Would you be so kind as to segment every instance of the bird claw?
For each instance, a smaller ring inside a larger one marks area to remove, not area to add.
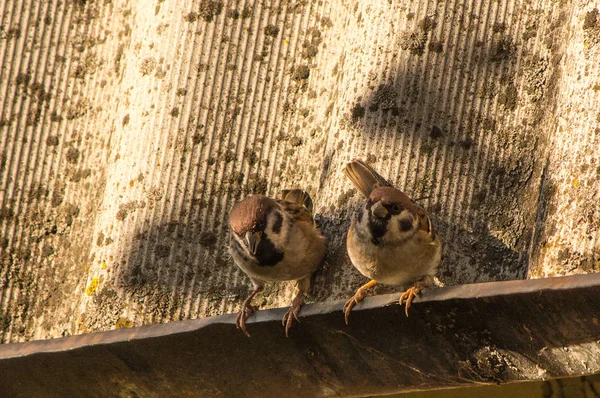
[[[408,316],[408,311],[414,299],[420,291],[420,288],[413,286],[405,291],[400,297],[399,302],[401,306],[405,300],[406,301],[405,308],[405,314],[407,318]]]
[[[359,289],[352,298],[349,299],[345,304],[343,308],[343,310],[345,317],[345,322],[347,326],[349,323],[349,317],[350,313],[354,306],[364,299],[365,295],[364,292]]]
[[[236,318],[236,328],[242,330],[244,334],[248,337],[250,337],[250,335],[247,330],[246,327],[246,319],[251,315],[258,310],[258,307],[249,304],[244,306]]]
[[[294,317],[299,323],[300,321],[298,315],[303,303],[303,296],[297,296],[293,301],[291,306],[282,319],[282,325],[285,326],[285,331],[286,337],[288,337],[289,329],[291,328]]]
[[[366,297],[370,295],[367,291],[369,288],[376,284],[376,280],[371,280],[371,281],[357,289],[357,290],[353,297],[348,300],[344,305],[343,310],[345,317],[345,322],[347,326],[351,309]]]
[[[343,310],[343,311],[345,315],[345,322],[347,326],[349,323],[349,316],[351,311],[354,307],[354,306],[358,304],[366,297],[371,295],[367,293],[365,289],[359,288],[353,297],[348,300],[345,304]]]

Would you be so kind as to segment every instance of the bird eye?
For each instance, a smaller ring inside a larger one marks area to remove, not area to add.
[[[400,213],[401,209],[401,206],[398,204],[394,204],[393,203],[392,208],[393,213]]]

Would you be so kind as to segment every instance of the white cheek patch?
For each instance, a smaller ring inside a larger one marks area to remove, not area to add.
[[[286,245],[291,227],[291,221],[289,216],[284,213],[274,212],[268,216],[265,232],[269,238],[276,248],[281,249]]]
[[[399,215],[397,225],[398,223],[398,228],[400,232],[408,232],[412,230],[416,227],[416,217],[415,219],[412,215],[406,211],[404,211]]]
[[[362,208],[358,209],[358,211],[354,214],[353,223],[355,225],[355,229],[356,233],[361,241],[371,241],[372,236],[369,227],[369,213],[370,211],[368,207],[366,208]]]
[[[369,222],[370,213],[370,209],[368,208],[362,208],[360,209],[359,209],[356,215],[356,219],[357,219],[359,225],[363,226],[364,228],[368,228]]]
[[[418,220],[408,211],[404,210],[399,214],[392,217],[388,225],[389,230],[390,234],[389,235],[392,240],[403,240],[413,235],[417,227]]]

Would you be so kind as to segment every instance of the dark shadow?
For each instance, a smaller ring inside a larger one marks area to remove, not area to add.
[[[444,241],[442,261],[438,269],[438,279],[444,284],[451,285],[467,279],[471,283],[511,279],[522,279],[526,277],[524,269],[520,265],[518,253],[490,234],[485,223],[476,224],[471,231],[451,225],[437,218],[433,218],[439,234],[443,236],[453,236],[453,242]],[[350,225],[354,209],[348,209],[347,214],[337,218],[330,218],[320,217],[321,230],[328,237],[334,231],[344,230],[344,240],[342,244],[330,248],[323,265],[315,273],[312,284],[319,287],[313,290],[313,299],[317,302],[331,300],[333,294],[332,289],[338,289],[347,284],[346,293],[349,298],[357,288],[369,280],[353,267],[346,250],[345,234]],[[402,291],[402,287],[378,284],[369,291],[374,294],[382,294]],[[345,272],[347,280],[340,280],[340,274]],[[512,276],[507,279],[506,275]]]
[[[251,283],[234,264],[227,251],[229,235],[223,236],[201,229],[201,223],[190,224],[174,221],[139,232],[134,239],[136,244],[131,250],[127,259],[120,265],[115,282],[117,288],[122,290],[132,301],[145,306],[146,310],[152,317],[151,322],[156,323],[168,320],[181,320],[200,310],[196,307],[198,302],[205,307],[200,311],[212,316],[222,313],[221,304],[240,304],[250,291]],[[230,278],[222,278],[223,274],[229,274]]]
[[[94,296],[94,303],[88,310],[83,321],[94,327],[102,325],[109,329],[114,326],[120,316],[123,303],[118,296],[123,294],[133,303],[144,308],[147,314],[143,324],[182,320],[198,312],[211,316],[223,313],[223,306],[230,306],[235,312],[252,290],[250,279],[236,266],[228,251],[229,233],[223,236],[204,230],[201,222],[187,224],[182,222],[173,221],[138,232],[128,256],[115,270],[114,288],[108,287],[101,290]],[[329,298],[327,286],[337,285],[335,280],[341,268],[351,269],[351,264],[336,258],[335,254],[327,253],[324,264],[315,272],[308,298],[309,302]],[[253,302],[262,308],[282,305],[281,299],[292,282],[268,283],[263,291]],[[334,220],[317,214],[314,220],[323,233]],[[200,213],[206,204],[194,203],[190,209],[191,214]]]
[[[233,316],[163,325],[134,330],[123,330],[11,345],[0,348],[0,382],[9,396],[46,396],[49,391],[58,396],[86,395],[92,387],[100,396],[111,396],[116,391],[146,391],[166,396],[172,394],[174,380],[180,390],[197,392],[201,396],[262,396],[266,390],[278,397],[293,392],[293,396],[371,396],[418,390],[437,390],[443,388],[547,379],[596,373],[599,367],[593,344],[600,337],[596,322],[600,314],[600,291],[595,284],[574,283],[580,276],[552,282],[534,281],[519,282],[508,295],[504,284],[494,284],[490,295],[483,299],[476,297],[468,286],[455,288],[451,296],[418,304],[419,309],[406,319],[399,305],[385,305],[389,297],[367,299],[368,308],[353,313],[350,324],[346,326],[340,314],[342,303],[323,303],[307,308],[302,324],[287,337],[281,331],[281,317],[286,309],[264,311],[261,319],[250,323],[254,334],[250,339],[235,329]],[[252,374],[252,384],[238,375]],[[542,290],[530,290],[533,283]]]
[[[363,146],[353,143],[353,147],[366,148],[356,155],[371,163],[387,178],[413,198],[426,197],[420,204],[431,214],[444,242],[444,252],[440,272],[441,279],[450,284],[495,280],[521,279],[527,276],[536,224],[541,224],[538,206],[542,171],[547,155],[545,151],[548,131],[541,131],[540,124],[545,118],[552,124],[552,115],[545,111],[554,101],[554,92],[550,88],[557,78],[541,81],[542,87],[532,86],[536,70],[541,69],[542,76],[548,64],[534,62],[534,55],[521,55],[521,47],[529,47],[528,38],[511,37],[507,26],[495,24],[483,42],[465,33],[453,44],[438,41],[444,30],[470,28],[471,21],[462,21],[466,26],[441,26],[436,17],[427,17],[414,23],[414,30],[402,33],[398,39],[397,55],[406,60],[404,72],[390,73],[391,67],[375,69],[370,73],[378,79],[365,82],[364,93],[360,93],[345,115],[347,123]],[[525,77],[531,82],[519,91],[515,82]],[[384,172],[391,169],[396,175],[389,175]]]

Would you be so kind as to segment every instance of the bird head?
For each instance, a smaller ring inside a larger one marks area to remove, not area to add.
[[[262,265],[273,265],[283,257],[283,254],[278,243],[281,239],[284,221],[281,206],[274,200],[268,197],[260,195],[250,195],[235,205],[230,213],[229,219],[231,228],[233,232],[233,238],[237,245],[238,249],[243,251],[246,255],[255,258]]]
[[[416,209],[409,197],[397,189],[390,187],[378,187],[373,190],[368,199],[365,210],[368,212],[368,223],[374,239],[376,240],[392,242],[399,242],[404,240],[413,235],[418,226],[419,221],[416,213]]]

